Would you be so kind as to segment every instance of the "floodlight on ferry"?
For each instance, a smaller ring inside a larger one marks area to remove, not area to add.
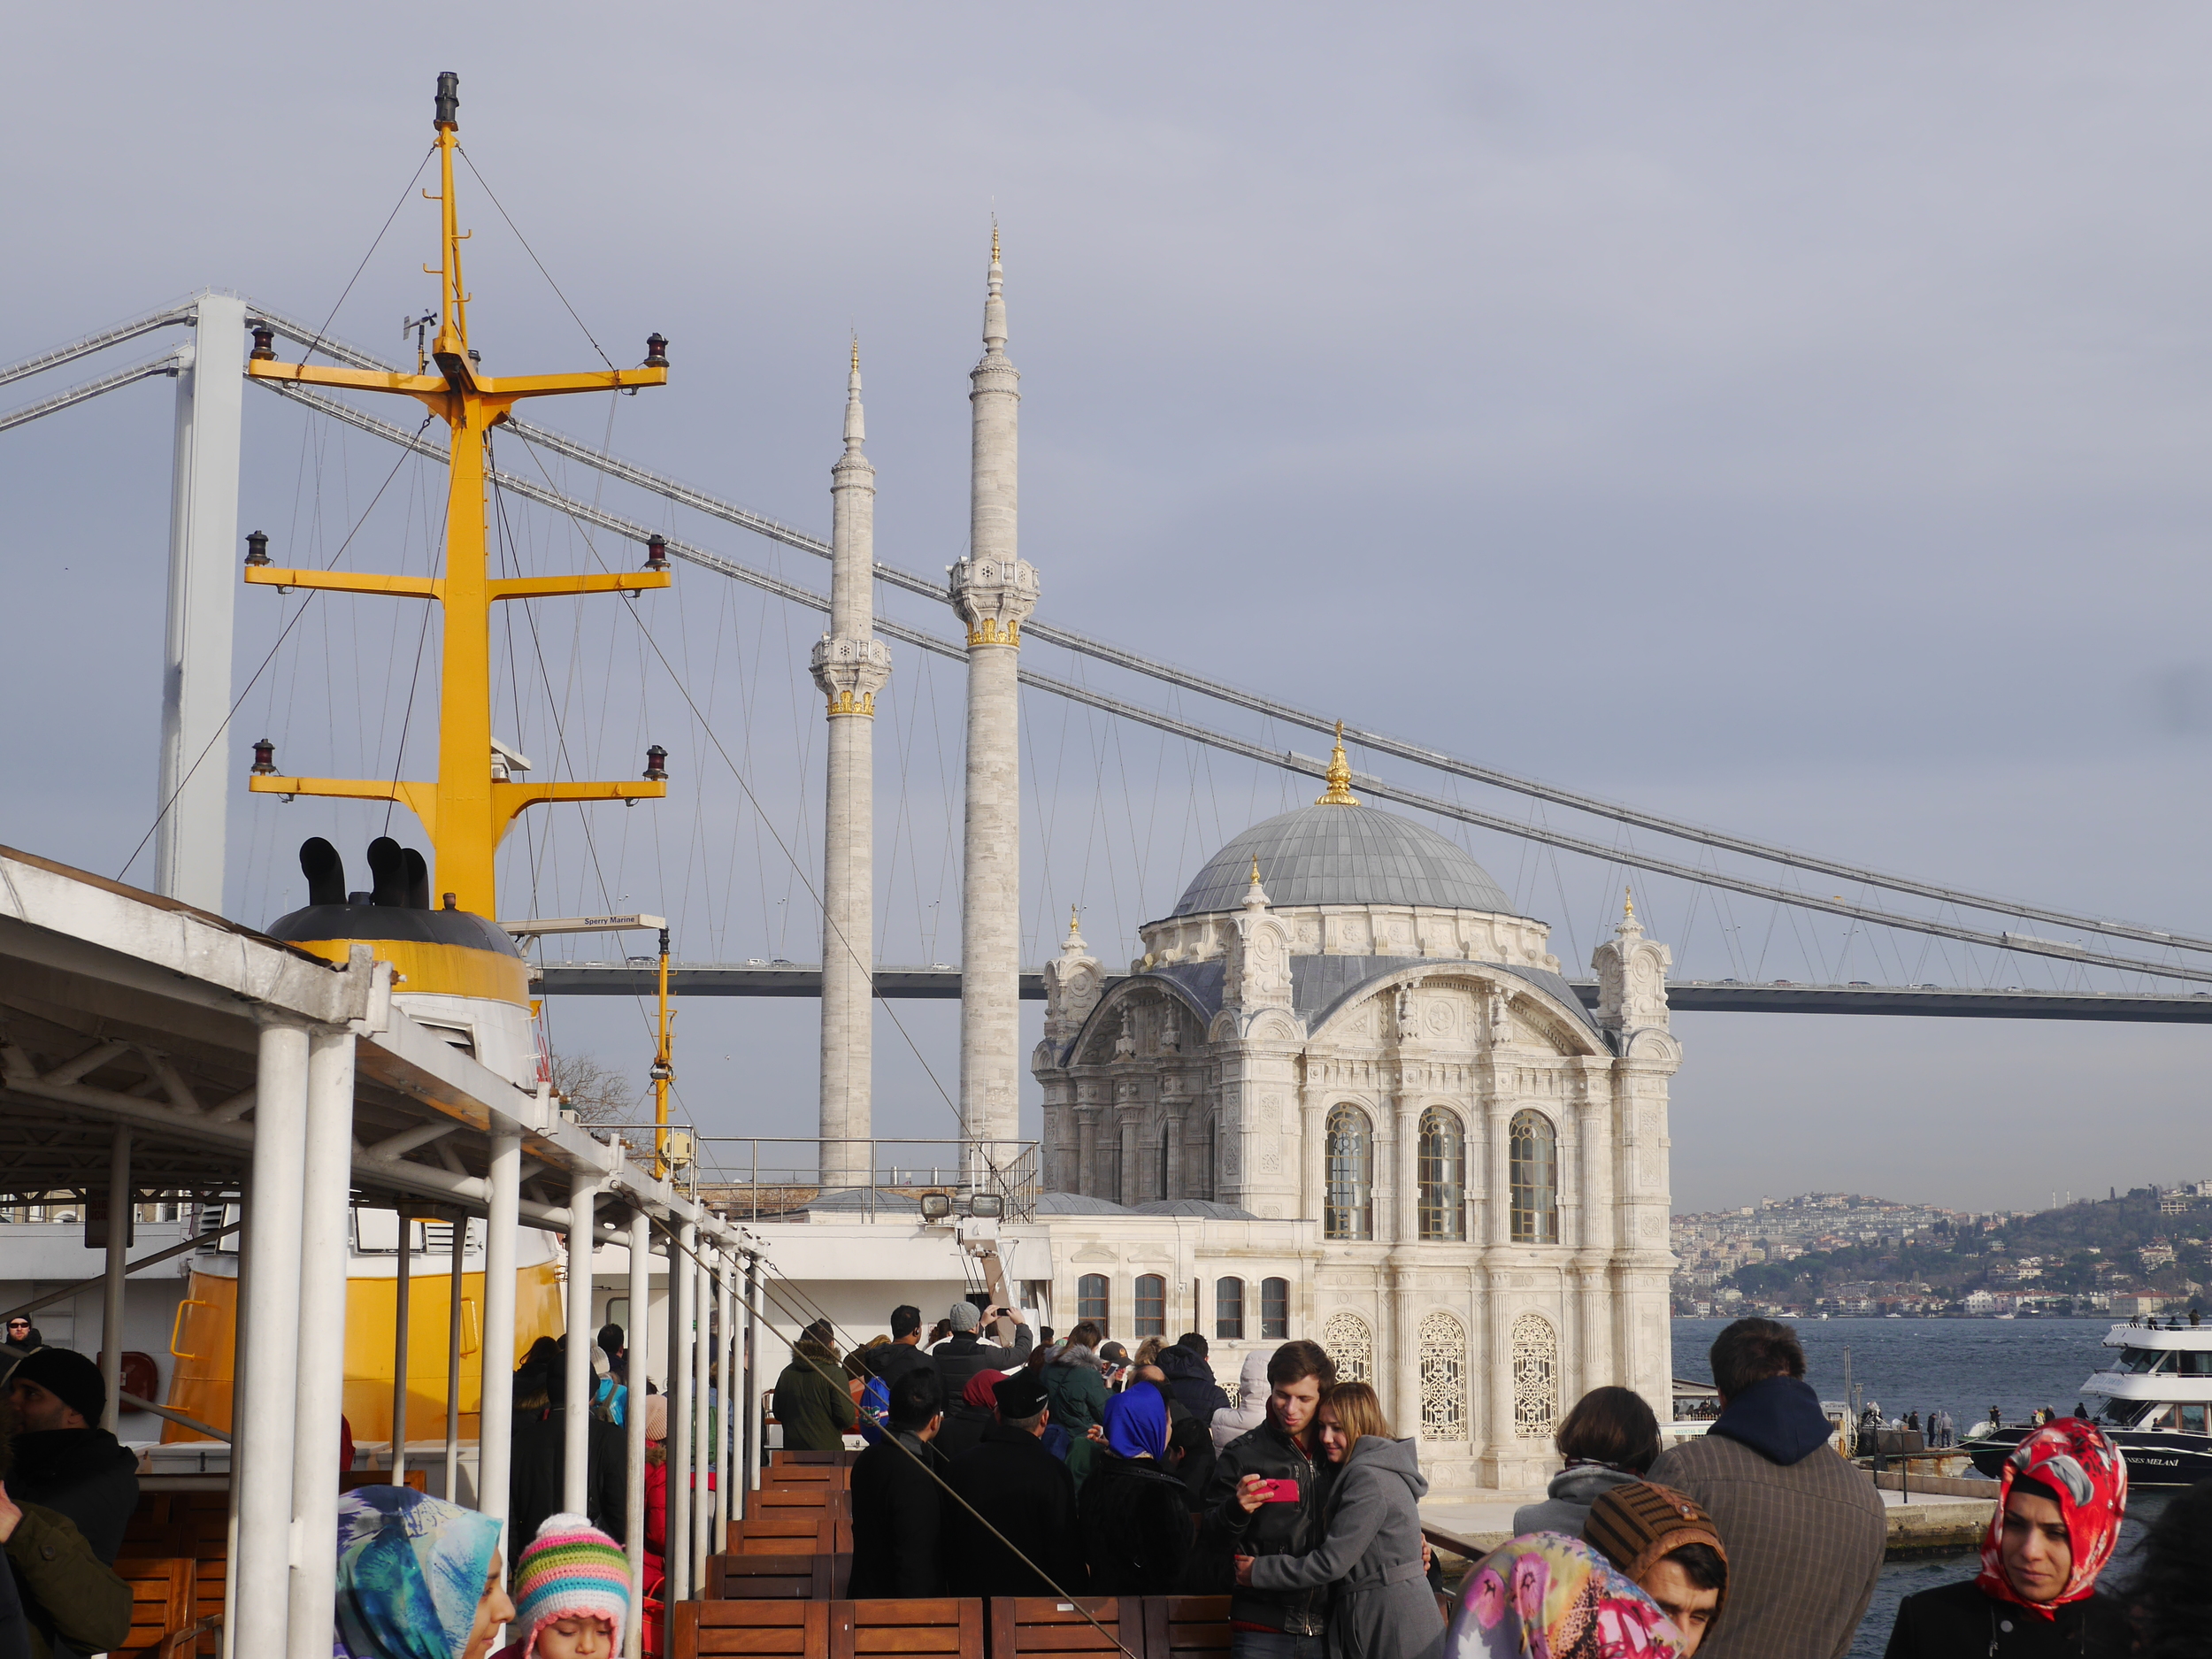
[[[991,1219],[999,1218],[1003,1214],[1003,1198],[997,1194],[975,1194],[969,1199],[968,1212],[975,1217]]]
[[[953,1209],[953,1201],[951,1195],[940,1190],[922,1194],[919,1198],[919,1207],[922,1218],[926,1221],[940,1221],[950,1217]]]

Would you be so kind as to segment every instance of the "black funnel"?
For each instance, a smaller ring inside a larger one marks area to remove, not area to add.
[[[300,865],[308,880],[310,905],[344,905],[348,900],[342,856],[329,841],[316,836],[303,842],[299,853]]]
[[[429,868],[422,853],[409,848],[403,853],[403,865],[408,894],[407,902],[410,908],[426,910],[431,909]]]
[[[408,903],[408,885],[403,850],[397,841],[388,837],[379,837],[370,844],[367,855],[373,879],[372,903],[380,906],[405,907]]]

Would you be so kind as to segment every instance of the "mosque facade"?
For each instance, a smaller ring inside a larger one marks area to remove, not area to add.
[[[1321,1340],[1344,1376],[1371,1381],[1399,1433],[1421,1437],[1423,1465],[1437,1492],[1540,1486],[1552,1468],[1557,1418],[1588,1387],[1622,1383],[1671,1410],[1668,1088],[1680,1055],[1668,1019],[1665,947],[1645,938],[1632,909],[1592,960],[1601,992],[1593,1013],[1563,977],[1544,923],[1525,918],[1469,854],[1432,829],[1357,802],[1340,741],[1319,801],[1246,830],[1205,864],[1169,916],[1141,927],[1142,956],[1110,974],[1074,927],[1045,972],[1046,1033],[1029,1061],[1044,1094],[1036,1212],[1006,1227],[1024,1299],[1062,1329],[1092,1317],[1120,1340],[1206,1333],[1217,1376],[1233,1380],[1245,1355],[1296,1335]],[[946,595],[969,628],[959,1113],[979,1170],[1018,1153],[1019,886],[1018,652],[1041,580],[1016,543],[1019,377],[1011,365],[996,234],[987,284],[983,356],[972,374],[972,537]],[[827,783],[820,1124],[824,1191],[809,1233],[827,1248],[832,1199],[871,1180],[869,728],[891,666],[870,613],[874,473],[864,458],[857,356],[849,378],[845,452],[834,472],[833,617],[813,664],[833,731]],[[824,1283],[880,1279],[881,1253],[861,1248]]]
[[[1399,1433],[1421,1436],[1424,1467],[1440,1490],[1540,1485],[1556,1463],[1550,1439],[1561,1412],[1590,1386],[1632,1386],[1664,1415],[1670,1406],[1668,1088],[1680,1058],[1665,1002],[1666,947],[1645,938],[1632,909],[1593,957],[1601,997],[1592,1013],[1562,976],[1543,924],[1523,917],[1465,850],[1427,827],[1356,803],[1340,746],[1322,798],[1236,836],[1199,871],[1171,914],[1141,929],[1144,956],[1110,976],[1073,928],[1047,977],[1046,1033],[1031,1062],[1044,1093],[1043,1180],[1052,1193],[1056,1311],[1098,1314],[1123,1338],[1194,1328],[1243,1349],[1294,1333],[1320,1340],[1343,1375],[1373,1382]],[[1150,1217],[1177,1218],[1175,1248],[1163,1249]]]

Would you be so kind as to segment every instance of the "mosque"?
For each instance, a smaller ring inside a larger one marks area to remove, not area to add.
[[[1438,1493],[1540,1486],[1556,1461],[1549,1439],[1563,1409],[1590,1386],[1623,1383],[1671,1415],[1668,1090],[1681,1054],[1669,1026],[1666,947],[1645,937],[1631,904],[1592,961],[1601,992],[1593,1014],[1563,977],[1544,923],[1525,917],[1466,850],[1425,826],[1359,803],[1340,741],[1319,800],[1245,830],[1199,869],[1171,914],[1141,928],[1142,956],[1110,973],[1071,924],[1057,958],[1045,964],[1046,1032],[1028,1062],[1044,1093],[1036,1215],[1009,1226],[1026,1293],[1062,1326],[1093,1318],[1125,1342],[1195,1329],[1210,1336],[1217,1374],[1233,1380],[1243,1355],[1296,1334],[1321,1340],[1344,1376],[1371,1381],[1400,1433],[1420,1435],[1424,1466]],[[950,572],[950,597],[969,627],[960,1100],[964,1134],[983,1148],[1016,1142],[1019,1076],[1018,650],[1041,580],[1016,542],[1018,376],[1008,357],[1002,270],[995,234],[981,358],[972,373],[971,549]],[[868,730],[892,669],[870,614],[874,472],[864,457],[857,357],[849,380],[845,453],[833,470],[833,622],[814,652],[831,727],[826,844],[821,1122],[826,1187],[863,1176],[869,1119],[872,894]]]

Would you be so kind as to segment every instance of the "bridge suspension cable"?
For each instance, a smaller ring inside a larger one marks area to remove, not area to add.
[[[2212,953],[2212,941],[2119,920],[2093,918],[1848,864],[1801,851],[1757,841],[1503,772],[1392,735],[1346,724],[1343,738],[1363,748],[1452,775],[1650,832],[1839,880],[1949,905],[2174,949]],[[555,432],[511,419],[509,428],[532,444],[733,526],[827,560],[832,550],[827,541]],[[1025,636],[1274,719],[1323,733],[1334,731],[1335,720],[1033,618],[1025,626]],[[265,309],[257,313],[288,337],[365,368],[393,367]],[[879,562],[873,568],[879,581],[941,603],[950,603],[945,584]],[[2041,953],[2076,959],[2072,948],[2047,940]],[[1509,833],[1534,835],[1518,826]],[[1729,882],[1700,877],[1712,886]]]
[[[1980,930],[1942,920],[1906,916],[1840,899],[1823,898],[1514,820],[1357,772],[1353,781],[1371,795],[1472,826],[1621,865],[1799,908],[1988,948],[2141,974],[2212,984],[2212,965],[2194,967],[2124,957],[2060,941]],[[1026,686],[1181,738],[1301,775],[1323,777],[1328,764],[1319,758],[1274,749],[1025,667],[1018,678]],[[672,538],[664,541],[667,553],[800,605],[827,614],[828,595]],[[641,544],[656,533],[645,526],[566,496],[540,482],[498,471],[487,471],[497,487]],[[281,396],[434,460],[445,452],[403,429],[296,384],[273,384]],[[966,648],[959,642],[889,618],[878,618],[876,632],[955,661],[966,661]]]
[[[37,374],[164,327],[191,323],[196,315],[196,303],[189,303],[170,307],[96,332],[80,339],[0,369],[0,384]]]
[[[148,378],[179,375],[190,364],[190,349],[180,348],[127,367],[29,404],[0,414],[0,432],[89,400],[112,389]]]

